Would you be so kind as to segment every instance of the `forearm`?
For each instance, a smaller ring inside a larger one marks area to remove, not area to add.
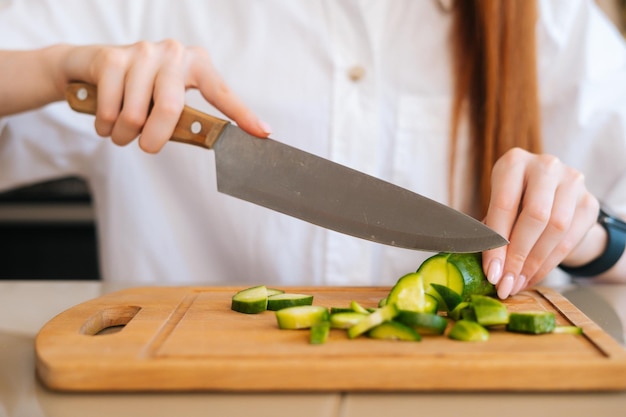
[[[63,61],[69,47],[64,45],[57,45],[41,49],[24,51],[0,50],[0,116],[12,114],[37,108],[63,99],[63,91],[66,81],[63,72]]]

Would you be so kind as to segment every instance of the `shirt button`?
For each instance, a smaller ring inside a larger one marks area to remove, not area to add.
[[[365,75],[365,69],[364,67],[359,65],[355,65],[348,70],[348,76],[351,81],[356,82],[360,81]]]

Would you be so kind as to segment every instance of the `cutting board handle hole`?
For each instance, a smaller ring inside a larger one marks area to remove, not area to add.
[[[141,307],[135,306],[119,306],[108,308],[99,311],[87,319],[80,329],[80,333],[93,336],[98,335],[106,335],[119,332],[130,322],[141,309]]]

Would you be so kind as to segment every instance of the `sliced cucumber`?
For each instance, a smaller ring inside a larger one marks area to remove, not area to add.
[[[323,322],[316,323],[311,326],[310,335],[310,344],[324,344],[327,340],[329,336],[331,324],[327,321],[321,321]]]
[[[468,301],[472,294],[490,295],[495,293],[495,287],[487,280],[482,268],[482,255],[479,253],[466,253],[462,254],[440,253],[425,260],[417,271],[423,275],[424,284],[428,289],[432,283],[444,286],[460,294],[462,299]]]
[[[508,331],[515,332],[533,334],[539,334],[550,333],[554,331],[556,327],[556,318],[554,312],[542,311],[527,311],[525,312],[512,312],[509,316],[509,322],[506,328]]]
[[[303,306],[288,307],[277,311],[275,313],[277,319],[278,327],[281,329],[307,329],[318,323],[329,320],[329,313],[327,308],[322,306],[305,305]]]
[[[559,334],[563,334],[582,335],[584,330],[580,327],[571,325],[560,325],[562,326],[557,325],[552,332],[552,333]]]
[[[482,326],[476,322],[465,320],[456,321],[448,334],[448,337],[455,340],[466,341],[487,341],[489,338],[489,332]]]
[[[395,304],[387,304],[387,305],[369,314],[356,324],[347,329],[349,339],[355,338],[386,321],[392,320],[398,313],[398,311]]]
[[[462,313],[465,309],[472,309],[471,304],[469,301],[463,301],[457,305],[452,311],[448,312],[448,317],[456,321],[461,319]]]
[[[245,289],[238,292],[232,297],[231,304],[231,309],[238,312],[249,314],[255,314],[266,310],[268,301],[267,288],[263,285]]]
[[[426,292],[436,297],[439,303],[439,309],[448,312],[453,311],[462,301],[461,295],[455,291],[443,285],[438,284],[434,282],[430,284],[430,289]]]
[[[447,326],[448,322],[444,317],[431,313],[424,313],[408,311],[400,311],[394,320],[404,324],[413,328],[420,334],[430,334],[439,335],[443,334]]]
[[[349,311],[345,312],[331,313],[330,318],[330,324],[332,328],[347,329],[353,326],[369,315],[369,311],[367,314],[360,313],[353,311]]]
[[[285,293],[280,293],[274,295],[268,296],[267,309],[272,311],[276,311],[285,308],[294,306],[307,305],[312,305],[314,296],[310,295],[303,294]]]
[[[503,303],[496,299],[488,296],[480,295],[471,295],[471,303],[475,314],[476,320],[480,325],[485,326],[506,325],[509,320],[509,314],[507,308]]]
[[[368,336],[375,339],[408,341],[420,341],[421,337],[419,333],[412,328],[396,321],[386,321],[366,332]]]
[[[387,303],[387,297],[383,297],[385,298],[380,299],[378,303],[378,306],[379,308],[385,306]]]
[[[272,288],[267,288],[267,293],[269,298],[270,297],[274,295],[281,294],[285,293],[285,291],[280,289]]]
[[[420,273],[410,273],[400,278],[396,284],[392,288],[387,298],[387,305],[391,304],[395,304],[398,309],[402,310],[433,313],[437,312],[438,304],[436,298],[431,295],[426,293],[423,278]]]
[[[351,309],[355,312],[363,314],[368,314],[371,312],[370,311],[354,300],[352,300],[350,306]]]

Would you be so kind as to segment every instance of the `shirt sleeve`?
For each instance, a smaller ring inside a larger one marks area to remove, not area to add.
[[[591,0],[544,0],[539,3],[540,16],[537,35],[538,47],[538,63],[544,147],[545,152],[556,155],[565,163],[579,170],[584,174],[587,187],[598,198],[617,211],[626,214],[626,43],[615,26]]]

